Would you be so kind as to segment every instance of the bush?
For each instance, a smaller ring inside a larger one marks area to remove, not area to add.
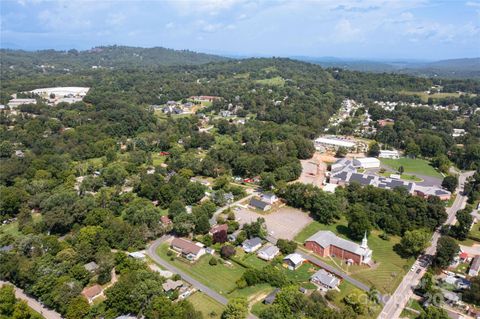
[[[218,264],[218,262],[216,258],[214,257],[212,257],[209,261],[209,265],[214,266]]]
[[[173,256],[173,252],[170,250],[168,250],[166,254],[166,255],[170,257],[171,256]]]

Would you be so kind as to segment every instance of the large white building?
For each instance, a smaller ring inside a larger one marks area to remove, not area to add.
[[[400,156],[398,151],[396,150],[380,150],[379,156],[377,157],[382,158],[398,159]]]
[[[315,146],[318,147],[323,147],[329,149],[333,149],[337,150],[338,148],[343,147],[349,150],[351,150],[355,148],[356,144],[355,142],[334,137],[324,136],[326,137],[320,137],[316,139],[315,140]]]
[[[359,158],[353,159],[353,166],[365,169],[372,168],[379,168],[380,166],[380,161],[376,158],[371,157],[367,157],[365,158]]]

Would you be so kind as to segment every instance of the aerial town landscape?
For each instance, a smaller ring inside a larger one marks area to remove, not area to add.
[[[241,1],[234,3],[200,0],[196,4],[209,12],[191,8],[191,2],[103,2],[86,6],[81,0],[55,7],[53,2],[2,2],[0,62],[0,318],[31,319],[202,319],[292,319],[409,318],[414,319],[480,318],[480,57],[480,37],[458,42],[459,55],[430,57],[430,50],[400,64],[389,51],[376,60],[318,58],[308,51],[284,51],[253,54],[209,54],[181,49],[166,49],[153,42],[129,42],[130,32],[119,32],[127,15],[146,28],[152,13],[167,10],[179,20],[164,25],[167,32],[174,32],[182,19],[205,15],[196,25],[205,39],[224,28],[228,34],[215,42],[250,41],[261,51],[263,40],[236,34],[245,19],[236,10],[266,14],[272,10],[301,10],[305,19],[315,7],[336,16],[351,36],[339,42],[329,36],[328,43],[336,43],[340,53],[344,41],[363,48],[356,40],[360,33],[340,17],[380,11],[386,26],[397,13],[411,25],[410,11],[419,13],[427,6],[435,15],[452,9],[478,25],[478,2],[402,4],[381,3],[372,7],[356,1],[322,2],[297,5]],[[80,23],[76,15],[87,20],[93,7],[106,14],[110,22]],[[205,25],[205,19],[218,19],[220,12],[233,18],[232,24]],[[66,32],[86,30],[89,36],[71,41],[64,38]],[[124,36],[126,45],[95,45],[92,38],[123,43],[114,33]],[[254,19],[242,28],[256,27],[259,36],[271,29]],[[185,37],[192,26],[186,24],[177,36]],[[126,17],[107,15],[123,7]],[[40,32],[41,41],[31,34],[36,25]],[[198,38],[181,38],[194,47]],[[287,41],[295,42],[287,30],[283,30]],[[113,32],[93,32],[93,26]]]

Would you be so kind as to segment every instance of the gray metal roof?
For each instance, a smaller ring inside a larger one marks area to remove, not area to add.
[[[333,288],[339,285],[340,284],[340,280],[336,277],[332,275],[331,275],[326,271],[323,269],[319,269],[313,276],[312,274],[311,280],[314,280],[322,284]]]
[[[264,247],[259,250],[257,254],[258,254],[262,253],[268,256],[274,256],[279,252],[279,248],[273,245],[265,245]]]
[[[333,245],[338,247],[344,250],[360,255],[364,254],[364,249],[361,248],[359,244],[353,242],[336,236],[333,232],[329,231],[319,231],[313,235],[306,240],[306,242],[311,241],[315,242],[324,248],[329,247],[327,246]]]
[[[268,206],[270,205],[270,204],[254,198],[253,197],[250,201],[250,205],[252,206],[263,210],[264,209]]]
[[[242,245],[250,247],[254,247],[262,243],[262,240],[258,237],[253,237],[255,238],[245,240],[242,244]]]

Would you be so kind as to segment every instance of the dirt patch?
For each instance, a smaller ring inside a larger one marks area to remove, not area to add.
[[[285,206],[273,212],[266,214],[260,214],[248,209],[241,209],[235,212],[236,217],[241,225],[257,220],[257,218],[261,217],[265,219],[266,224],[269,235],[270,235],[278,239],[280,238],[285,239],[292,239],[306,226],[314,220],[306,213],[294,208],[287,206]]]

